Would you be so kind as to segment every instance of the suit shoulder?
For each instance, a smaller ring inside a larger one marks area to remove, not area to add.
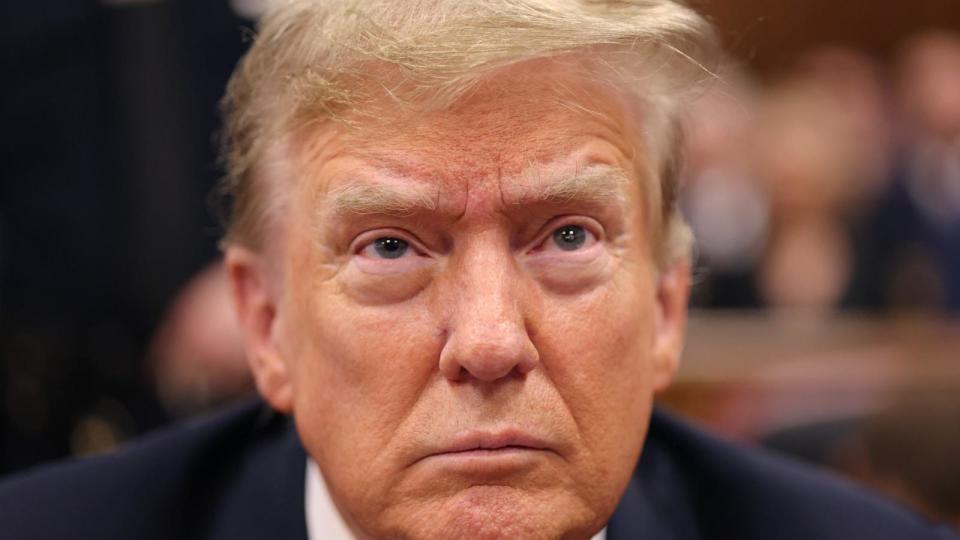
[[[215,503],[219,491],[243,465],[244,454],[274,437],[286,424],[285,419],[269,412],[260,402],[239,407],[226,412],[162,430],[125,446],[114,454],[81,459],[42,467],[13,476],[0,483],[0,540],[8,534],[16,538],[102,538],[161,537],[160,531],[195,530],[188,521]]]
[[[852,483],[823,470],[759,449],[743,448],[708,434],[662,412],[657,412],[651,423],[648,442],[651,461],[659,461],[658,467],[667,466],[682,483],[685,495],[690,498],[704,538],[768,539],[772,540],[869,538],[879,540],[957,539],[944,528],[936,528],[911,512]]]

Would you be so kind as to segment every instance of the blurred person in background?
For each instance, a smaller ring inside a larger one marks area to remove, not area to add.
[[[254,391],[253,382],[243,347],[240,328],[233,308],[227,276],[222,263],[218,262],[202,269],[175,297],[152,339],[147,353],[148,365],[161,403],[175,416],[194,415],[252,395]]]
[[[694,304],[703,307],[743,308],[748,307],[800,308],[829,311],[839,307],[851,286],[857,230],[890,177],[892,145],[889,102],[879,66],[869,58],[847,48],[829,47],[805,54],[787,74],[762,88],[734,70],[696,104],[687,147],[689,159],[684,209],[698,238],[697,261],[705,267],[694,295]]]
[[[757,180],[750,165],[751,153],[747,138],[754,120],[758,89],[745,71],[731,64],[721,71],[719,82],[707,90],[694,104],[688,119],[682,207],[697,240],[694,296],[692,302],[698,307],[757,308],[761,303],[756,286],[756,270],[766,247],[769,231],[770,203],[766,187]]]
[[[850,283],[853,264],[853,229],[857,215],[886,174],[886,154],[889,129],[885,121],[881,87],[876,69],[868,59],[848,50],[833,49],[814,52],[801,60],[800,67],[767,91],[760,104],[750,140],[752,165],[771,197],[771,221],[769,238],[759,272],[758,285],[765,304],[770,307],[833,310],[839,306]]]
[[[890,309],[905,308],[960,312],[960,36],[944,32],[932,32],[920,35],[908,41],[901,50],[896,67],[899,122],[897,161],[892,180],[869,218],[859,252],[860,266],[850,300],[852,306]]]

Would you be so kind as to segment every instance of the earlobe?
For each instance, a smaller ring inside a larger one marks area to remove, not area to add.
[[[691,278],[689,262],[684,260],[664,269],[659,278],[657,286],[657,309],[656,332],[654,348],[654,390],[659,391],[666,389],[672,381],[678,368],[683,347]]]
[[[277,299],[270,281],[274,276],[270,275],[261,255],[249,249],[239,246],[230,246],[226,251],[225,262],[236,312],[241,328],[250,365],[260,394],[271,406],[281,412],[292,413],[292,389],[288,369],[277,346],[279,325]]]

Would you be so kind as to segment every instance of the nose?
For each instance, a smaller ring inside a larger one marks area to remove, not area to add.
[[[440,355],[440,371],[448,379],[454,381],[475,380],[489,383],[514,374],[525,375],[539,364],[538,352],[529,335],[524,311],[529,302],[519,270],[509,253],[505,254],[499,250],[478,248],[475,252],[463,258],[453,269],[455,275],[446,291],[447,300],[452,308],[446,341]]]

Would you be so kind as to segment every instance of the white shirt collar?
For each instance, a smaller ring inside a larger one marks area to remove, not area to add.
[[[309,458],[307,460],[305,486],[305,509],[308,540],[356,540],[336,508],[330,496],[319,468],[313,460]],[[590,540],[606,540],[606,527],[594,536]]]
[[[307,531],[308,540],[354,540],[353,536],[334,504],[327,489],[319,467],[312,459],[308,458],[306,469],[305,494],[305,504]]]

